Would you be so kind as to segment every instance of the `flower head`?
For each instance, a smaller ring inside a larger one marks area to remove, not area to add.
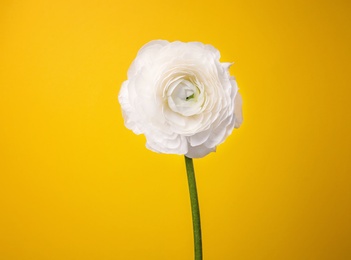
[[[140,49],[137,56],[128,70],[128,80],[124,81],[118,97],[120,102],[126,127],[130,129],[136,134],[145,134],[147,142],[146,147],[154,152],[173,154],[183,154],[190,158],[200,158],[216,150],[216,146],[222,143],[231,133],[234,127],[239,127],[242,122],[241,99],[235,79],[231,77],[228,70],[232,63],[219,63],[220,52],[212,46],[196,42],[183,43],[178,41],[172,42],[158,40],[149,42]]]

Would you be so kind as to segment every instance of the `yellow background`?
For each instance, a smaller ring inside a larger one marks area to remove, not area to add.
[[[261,1],[257,0],[179,1],[28,1],[1,0],[0,8],[0,259],[8,260],[75,259],[168,260],[193,259],[192,225],[183,156],[157,154],[146,150],[144,136],[136,136],[124,127],[117,96],[129,66],[141,46],[153,39],[196,41],[212,44],[222,52],[221,61],[235,61],[230,73],[236,76],[244,102],[244,124],[218,148],[217,152],[195,162],[202,216],[204,260],[290,260],[351,259],[351,161],[350,84],[351,8],[350,1],[342,0]]]

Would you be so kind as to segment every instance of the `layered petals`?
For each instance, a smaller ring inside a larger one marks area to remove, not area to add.
[[[147,142],[146,147],[151,150],[159,153],[182,154],[190,158],[201,158],[214,151],[219,144],[223,143],[233,130],[242,124],[242,100],[235,79],[229,75],[229,68],[233,63],[219,63],[220,52],[212,46],[203,44],[199,42],[170,42],[162,40],[157,40],[144,45],[139,51],[137,56],[128,70],[128,79],[123,83],[118,98],[121,106],[126,127],[130,129],[136,134],[145,134]]]

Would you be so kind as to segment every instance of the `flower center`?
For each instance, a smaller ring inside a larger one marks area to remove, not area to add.
[[[173,111],[186,116],[190,116],[199,113],[201,109],[203,102],[203,95],[201,91],[202,87],[200,83],[195,80],[188,79],[181,77],[177,78],[170,82],[167,89],[167,98],[169,106]]]

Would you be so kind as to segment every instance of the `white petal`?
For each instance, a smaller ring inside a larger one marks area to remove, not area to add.
[[[212,152],[215,152],[217,147],[209,148],[204,145],[196,146],[194,147],[190,145],[188,147],[188,152],[186,154],[187,157],[192,158],[201,158]]]
[[[198,133],[197,133],[193,135],[188,137],[189,142],[191,146],[198,146],[206,142],[210,135],[211,131],[211,129],[208,129],[208,130]]]
[[[221,63],[221,64],[225,70],[229,70],[229,68],[235,63],[231,62],[223,62],[225,63]]]

